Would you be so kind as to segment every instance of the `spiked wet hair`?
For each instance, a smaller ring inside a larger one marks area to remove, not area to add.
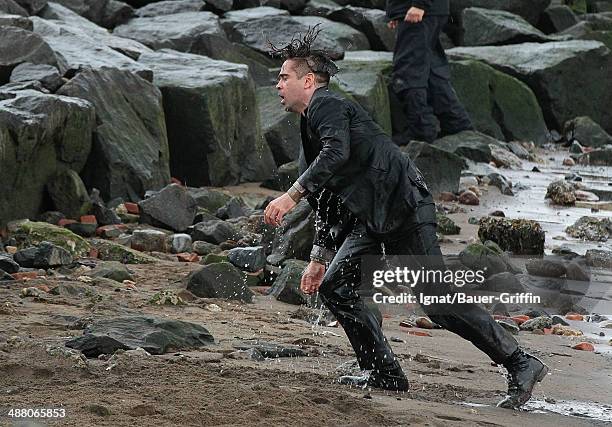
[[[329,84],[330,77],[334,75],[338,72],[338,68],[325,51],[313,49],[312,46],[321,31],[318,24],[311,28],[301,37],[293,36],[290,42],[285,47],[278,47],[268,40],[271,56],[280,57],[285,60],[292,60],[298,78],[301,78],[311,71],[315,76],[316,82],[325,85]]]

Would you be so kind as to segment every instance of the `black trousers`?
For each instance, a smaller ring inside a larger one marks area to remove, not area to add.
[[[438,136],[436,116],[439,122],[442,135],[452,134],[465,130],[472,130],[473,126],[468,114],[458,98],[450,82],[450,71],[447,58],[440,42],[440,32],[448,20],[448,16],[426,15],[420,23],[408,23],[401,20],[397,28],[397,36],[394,55],[391,87],[402,104],[406,119],[406,128],[401,139],[407,143],[412,139],[431,142]]]
[[[364,226],[359,224],[346,239],[328,269],[319,290],[322,300],[343,327],[356,354],[361,369],[372,369],[384,371],[400,367],[393,352],[382,332],[381,326],[372,311],[366,305],[359,292],[361,285],[361,256],[366,255],[381,255],[383,243],[386,255],[428,255],[419,259],[427,259],[426,268],[444,269],[444,264],[436,236],[435,209],[431,196],[427,196],[411,217],[407,218],[406,227],[394,237],[382,241],[369,236]],[[475,304],[438,304],[422,306],[432,321],[470,341],[497,363],[503,363],[518,347],[516,340],[492,318],[490,314]],[[442,284],[419,284],[412,289],[415,295],[421,294],[431,295],[452,292],[450,284],[446,287]]]

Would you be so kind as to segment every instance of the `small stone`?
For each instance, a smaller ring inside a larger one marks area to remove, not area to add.
[[[91,413],[98,416],[105,417],[110,416],[111,414],[110,410],[106,407],[101,405],[95,404],[90,404],[86,406],[86,409]]]
[[[567,336],[582,336],[583,332],[564,325],[557,324],[552,326],[552,334],[556,335]]]
[[[552,318],[552,324],[553,326],[557,325],[568,326],[570,325],[565,321],[563,317],[558,315],[553,315]]]
[[[22,298],[29,297],[38,297],[42,294],[41,290],[35,287],[26,287],[28,288],[23,288],[21,291],[21,296]]]
[[[566,166],[570,166],[570,167],[575,165],[575,161],[571,158],[565,158],[563,161],[563,165]]]
[[[457,201],[457,196],[454,194],[450,192],[441,192],[439,195],[439,200],[445,202],[453,202]]]
[[[177,295],[174,291],[170,290],[164,290],[155,294],[149,301],[149,303],[159,305],[184,305],[185,303],[180,296]]]
[[[541,170],[536,166],[535,165],[532,169],[532,172],[541,172]]]
[[[111,225],[100,226],[96,231],[97,235],[103,238],[110,239],[118,237],[128,228],[123,224],[109,224]]]
[[[575,190],[574,186],[564,180],[558,180],[549,184],[545,198],[550,199],[554,204],[563,205],[572,205],[576,202]]]
[[[211,253],[217,252],[221,249],[216,245],[203,241],[196,241],[192,243],[192,250],[199,255],[203,256],[207,255]]]
[[[459,203],[467,205],[479,205],[480,202],[478,196],[473,192],[469,190],[467,190],[460,194],[460,195],[458,199]]]
[[[165,252],[167,247],[166,242],[166,234],[162,231],[147,229],[143,230],[134,230],[130,243],[131,243],[131,248],[139,251],[148,252],[156,251],[157,252]]]
[[[504,212],[500,210],[497,210],[490,213],[489,216],[500,217],[505,217],[505,213]]]
[[[566,268],[564,263],[560,261],[556,260],[546,259],[529,259],[525,265],[528,273],[532,275],[543,277],[548,277],[557,278],[562,276],[566,274]]]
[[[434,329],[434,324],[429,318],[425,317],[418,317],[415,322],[416,326],[423,329]]]
[[[591,192],[583,190],[575,190],[574,194],[575,194],[577,200],[579,201],[596,202],[600,200],[599,196]]]
[[[540,316],[533,319],[528,320],[519,325],[521,330],[532,331],[536,329],[540,329],[549,328],[552,326],[552,318],[544,316]]]
[[[195,253],[180,253],[176,255],[179,262],[196,262],[196,263],[200,261],[200,257]]]
[[[176,254],[186,252],[192,252],[192,240],[190,235],[181,233],[171,235],[169,238],[170,244],[170,248],[171,252]]]
[[[593,352],[595,350],[594,346],[590,343],[586,342],[582,342],[571,347],[576,350],[577,350]]]
[[[479,219],[475,217],[471,217],[468,219],[468,223],[472,225],[476,225],[479,224]]]

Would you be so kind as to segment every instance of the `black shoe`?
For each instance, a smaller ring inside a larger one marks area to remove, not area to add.
[[[358,375],[349,375],[341,376],[338,380],[339,383],[363,388],[369,387],[392,391],[400,391],[404,392],[409,390],[409,383],[401,368],[397,368],[389,371],[380,371],[376,370],[372,371],[363,371]]]
[[[541,382],[550,369],[541,361],[537,358],[518,348],[508,359],[504,364],[508,372],[508,390],[506,398],[499,402],[497,406],[502,408],[515,409],[519,407],[528,401],[537,382]]]

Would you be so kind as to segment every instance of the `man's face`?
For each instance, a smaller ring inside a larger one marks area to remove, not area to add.
[[[298,113],[302,111],[306,89],[306,75],[299,79],[294,69],[292,60],[286,60],[283,64],[280,72],[278,76],[278,82],[276,86],[279,95],[281,99],[281,103],[285,108],[286,111],[294,112]]]

